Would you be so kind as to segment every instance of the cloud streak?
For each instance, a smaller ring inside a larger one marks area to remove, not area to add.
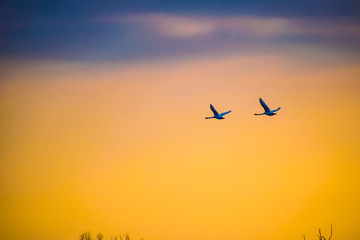
[[[0,58],[26,58],[67,60],[106,61],[181,57],[187,55],[207,54],[243,51],[273,51],[276,47],[282,48],[286,45],[299,45],[327,47],[331,49],[349,50],[355,53],[359,53],[360,31],[360,22],[356,18],[315,16],[311,18],[303,16],[298,17],[246,15],[204,15],[171,13],[163,12],[153,13],[145,12],[141,14],[119,13],[105,13],[101,16],[93,16],[76,20],[48,21],[28,28],[15,30],[7,29],[0,39]]]
[[[345,36],[360,39],[360,24],[352,22],[341,21],[334,19],[323,19],[297,18],[293,19],[289,18],[247,16],[242,15],[229,17],[207,16],[175,15],[177,14],[150,14],[138,15],[117,16],[113,16],[102,18],[102,21],[110,23],[132,24],[143,27],[148,30],[162,37],[188,39],[214,35],[215,34],[224,33],[253,38],[272,38],[298,36],[332,37],[341,36]]]

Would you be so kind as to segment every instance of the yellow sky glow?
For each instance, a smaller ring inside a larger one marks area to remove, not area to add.
[[[91,64],[76,65],[58,63],[12,64],[3,75],[0,84],[0,146],[1,182],[0,189],[2,212],[0,219],[4,239],[77,239],[80,233],[87,230],[94,234],[101,231],[108,240],[112,234],[129,232],[137,239],[171,240],[196,239],[280,239],[285,240],[300,239],[303,233],[310,239],[315,239],[319,226],[327,235],[332,222],[336,239],[360,239],[360,107],[360,62],[337,62],[321,64],[321,56],[315,59],[294,58],[289,55],[235,55],[182,61],[102,66]],[[260,96],[273,108],[282,107],[277,116],[271,117],[252,115],[263,110],[257,101]],[[220,111],[233,110],[223,121],[203,119],[211,114],[209,107],[210,102]]]

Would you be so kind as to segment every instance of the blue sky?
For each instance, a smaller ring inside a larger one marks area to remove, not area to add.
[[[159,58],[188,55],[250,49],[277,48],[284,44],[305,44],[309,43],[349,49],[358,52],[359,32],[359,22],[360,3],[354,0],[344,1],[337,0],[301,1],[160,1],[85,1],[2,1],[0,15],[0,58],[43,59],[94,61],[102,61]],[[181,25],[199,27],[185,34],[186,29],[179,29],[178,34],[164,34],[167,30]],[[281,25],[273,27],[283,29],[267,34],[258,34],[262,31],[266,33],[269,28],[266,24],[277,21]],[[233,26],[243,24],[240,30]],[[212,30],[205,30],[206,26]]]

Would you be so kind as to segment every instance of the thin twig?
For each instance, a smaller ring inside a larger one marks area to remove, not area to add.
[[[319,235],[319,240],[323,240],[323,238],[321,234],[321,229],[319,227],[319,233],[318,237]]]
[[[330,240],[332,236],[332,222],[331,224],[331,233],[329,238],[327,239]]]

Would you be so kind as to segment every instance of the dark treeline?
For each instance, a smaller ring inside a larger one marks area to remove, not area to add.
[[[96,236],[96,239],[94,238],[91,237],[93,236],[89,233],[91,232],[85,232],[81,234],[79,239],[81,240],[105,240],[103,234],[99,232]],[[119,234],[117,235],[110,236],[110,240],[134,240],[132,237],[131,239],[129,234]],[[332,234],[332,223],[330,229],[330,234],[328,238],[324,238],[326,237],[322,235],[321,230],[320,228],[318,236],[317,234],[318,240],[331,240]],[[306,239],[305,235],[301,235],[303,236],[303,240],[307,240]],[[142,237],[140,240],[144,240]]]
[[[79,239],[82,240],[105,240],[104,236],[103,234],[99,232],[94,239],[90,233],[91,232],[85,232],[81,234]],[[110,237],[106,239],[115,240],[134,240],[132,237],[131,239],[129,234],[119,234],[117,235],[110,236]],[[142,237],[140,240],[144,240]]]

